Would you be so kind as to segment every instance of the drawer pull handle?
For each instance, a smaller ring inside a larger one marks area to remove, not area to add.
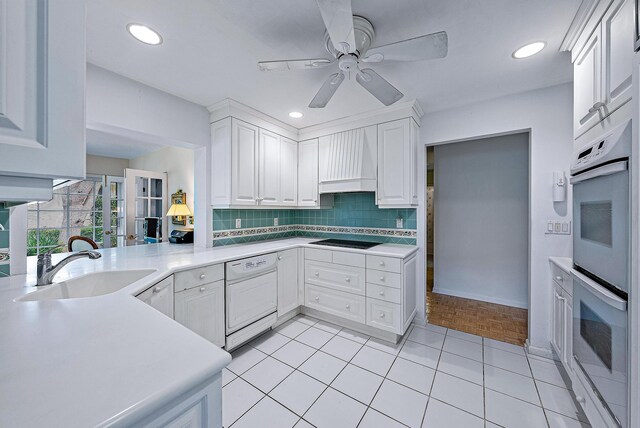
[[[345,280],[345,281],[349,283],[351,280],[351,278],[350,277],[346,277]]]
[[[380,318],[385,318],[385,313],[384,312],[380,312]]]
[[[380,296],[384,296],[385,292],[384,294],[384,291],[380,291],[379,294]]]
[[[563,277],[561,276],[557,276],[556,275],[555,280],[559,282],[563,282]]]
[[[319,296],[316,296],[315,299],[315,301],[319,301]]]
[[[203,292],[207,289],[205,287],[200,287],[200,292]]]
[[[319,272],[316,271],[314,274],[316,277],[319,277]]]
[[[348,303],[346,306],[347,311],[348,310],[350,310],[350,306]]]
[[[384,261],[380,261],[379,264],[381,266],[385,266],[385,262]]]
[[[385,281],[385,277],[384,276],[380,276],[379,279],[381,281]]]
[[[205,279],[206,275],[203,273],[204,274],[200,274],[200,278],[201,280]]]

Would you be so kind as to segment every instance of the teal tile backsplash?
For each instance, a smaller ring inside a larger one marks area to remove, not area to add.
[[[5,276],[10,276],[10,271],[9,260],[5,258],[9,248],[9,209],[7,208],[0,207],[0,224],[3,227],[0,227],[0,277]]]
[[[416,209],[380,209],[375,204],[375,193],[350,193],[334,194],[334,207],[330,209],[213,209],[214,246],[224,245],[296,236],[349,239],[410,244],[415,244],[415,229],[417,228]],[[396,218],[402,218],[404,223],[401,229],[396,228]],[[235,228],[235,221],[241,219],[242,228]],[[278,226],[274,226],[274,218],[278,218]]]

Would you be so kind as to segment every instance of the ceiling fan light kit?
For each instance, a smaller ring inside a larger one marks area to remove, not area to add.
[[[297,69],[311,69],[329,66],[337,63],[339,72],[330,75],[308,106],[312,108],[324,108],[335,93],[347,74],[355,73],[355,80],[383,104],[388,106],[401,99],[404,95],[380,75],[370,68],[360,69],[360,63],[379,63],[385,61],[416,61],[446,57],[448,50],[448,39],[445,31],[426,35],[372,48],[375,38],[375,32],[372,25],[367,19],[360,16],[352,16],[351,0],[316,0],[326,28],[324,43],[328,52],[333,58],[268,61],[258,62],[260,71],[281,71]]]

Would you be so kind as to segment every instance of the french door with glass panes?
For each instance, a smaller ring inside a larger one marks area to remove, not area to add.
[[[102,191],[103,205],[103,247],[107,248],[124,246],[126,238],[125,229],[125,181],[124,177],[105,176],[105,184]]]
[[[135,245],[158,242],[167,239],[167,223],[164,217],[168,210],[167,201],[167,173],[126,168],[125,172],[126,220],[126,245]],[[155,228],[146,226],[155,224]]]

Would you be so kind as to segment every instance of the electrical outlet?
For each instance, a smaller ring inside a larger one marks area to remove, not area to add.
[[[241,228],[241,219],[236,219],[235,222],[235,228]]]
[[[396,221],[396,228],[400,228],[399,229],[403,228],[403,219],[401,218],[397,218]]]
[[[278,218],[274,218],[273,220],[273,224],[274,226],[278,226],[279,224],[279,220]]]

